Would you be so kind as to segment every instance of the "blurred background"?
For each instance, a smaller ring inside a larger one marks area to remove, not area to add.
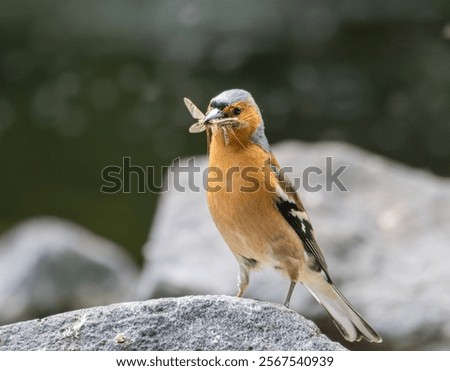
[[[100,193],[102,169],[110,165],[121,166],[123,157],[130,156],[133,165],[162,167],[178,157],[205,153],[205,138],[201,135],[189,135],[187,129],[193,122],[182,101],[186,95],[204,111],[211,97],[228,88],[243,88],[252,92],[264,115],[269,140],[273,143],[295,138],[311,142],[330,140],[343,141],[441,176],[450,177],[450,2],[446,0],[358,0],[226,1],[56,0],[1,0],[0,8],[0,234],[30,216],[51,215],[69,220],[124,247],[137,265],[143,264],[142,247],[147,239],[158,198],[156,193]],[[156,170],[155,181],[161,185],[163,176]]]

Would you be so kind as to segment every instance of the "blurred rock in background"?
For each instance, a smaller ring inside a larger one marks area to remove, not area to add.
[[[325,311],[301,285],[297,286],[291,301],[291,307],[316,322],[325,334],[353,349],[439,350],[450,350],[450,292],[448,288],[450,273],[448,266],[450,259],[450,181],[388,160],[348,145],[333,143],[309,144],[298,142],[287,142],[272,147],[281,165],[294,168],[288,175],[292,180],[301,178],[300,194],[311,219],[328,264],[332,279],[357,310],[377,329],[384,339],[383,345],[344,343]],[[155,222],[145,249],[146,262],[139,293],[141,297],[176,296],[190,294],[237,294],[237,263],[213,224],[207,209],[201,173],[190,179],[186,171],[179,174],[172,174],[168,184],[177,184],[185,188],[184,192],[172,190],[161,198]],[[247,297],[279,303],[283,302],[290,283],[272,269],[251,274]],[[326,191],[326,172],[334,173],[341,165],[348,166],[338,178],[349,192],[341,191],[334,184],[332,191]],[[304,177],[304,170],[313,166],[323,171],[323,175]],[[205,171],[206,157],[197,157],[195,164]],[[304,190],[322,184],[322,190],[313,193]],[[332,168],[326,169],[327,156],[332,157]],[[189,182],[201,188],[201,192],[193,192]]]
[[[0,325],[76,309],[108,304],[132,299],[138,271],[133,261],[119,246],[84,229],[70,222],[56,218],[41,217],[25,221],[0,237]]]

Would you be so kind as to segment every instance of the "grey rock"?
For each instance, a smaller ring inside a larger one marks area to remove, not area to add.
[[[160,299],[143,302],[120,303],[108,306],[85,309],[55,315],[39,320],[33,320],[0,327],[0,350],[81,350],[85,351],[102,350],[153,350],[157,351],[184,350],[305,350],[313,351],[346,350],[341,345],[333,342],[323,335],[313,323],[294,312],[278,305],[247,299],[240,299],[224,296],[204,296]]]
[[[111,242],[93,234],[87,230],[72,223],[57,218],[43,217],[25,221],[0,237],[0,324],[4,324],[56,313],[63,311],[113,303],[132,299],[133,288],[138,278],[138,269],[122,248]]]
[[[299,192],[311,218],[334,281],[349,300],[381,334],[392,349],[450,349],[450,291],[448,287],[450,280],[450,248],[450,181],[421,170],[410,168],[346,144],[336,143],[307,144],[299,142],[286,142],[272,147],[274,152],[282,166],[293,166],[293,171],[288,173],[291,179],[302,176],[302,186]],[[170,190],[162,196],[156,218],[145,250],[146,264],[139,288],[139,297],[151,297],[204,293],[234,295],[237,290],[237,264],[216,229],[208,213],[202,179],[207,162],[206,157],[198,157],[195,162],[202,170],[189,180],[200,187],[199,193],[188,189],[189,175],[186,171],[178,177],[172,173],[169,178]],[[252,274],[250,286],[245,296],[278,303],[283,303],[289,283],[275,271],[266,270]],[[291,307],[317,322],[329,317],[303,287],[298,285],[291,301]],[[348,191],[341,191],[334,185],[330,191],[325,189],[326,157],[332,157],[332,172],[342,165],[347,166],[339,179]],[[325,174],[304,178],[304,170],[313,165]],[[316,193],[304,190],[318,184],[325,187]],[[186,187],[184,192],[175,190],[174,184]]]

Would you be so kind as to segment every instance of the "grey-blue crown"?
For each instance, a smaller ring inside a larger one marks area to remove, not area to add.
[[[245,90],[239,89],[233,89],[224,91],[215,97],[211,101],[211,106],[215,108],[219,108],[220,109],[226,106],[237,102],[242,101],[248,102],[256,106],[256,104],[251,94]]]
[[[212,99],[210,103],[211,107],[221,109],[231,104],[242,101],[251,103],[260,113],[259,109],[255,101],[250,93],[244,90],[240,89],[232,89],[224,91]],[[267,151],[270,151],[269,143],[265,135],[264,127],[264,123],[261,117],[261,122],[256,131],[252,134],[251,139],[254,143],[258,145]]]

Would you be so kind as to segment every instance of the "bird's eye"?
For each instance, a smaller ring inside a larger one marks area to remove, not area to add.
[[[238,115],[242,112],[242,109],[239,107],[235,107],[233,110],[233,114],[237,116]]]

